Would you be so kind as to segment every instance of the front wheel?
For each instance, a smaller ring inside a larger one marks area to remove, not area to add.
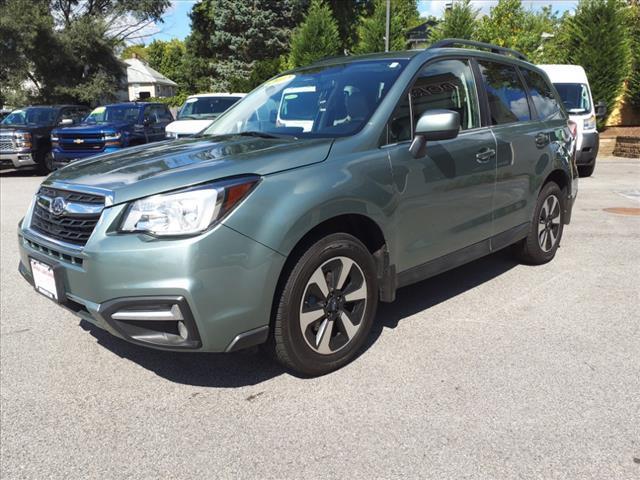
[[[370,253],[360,241],[351,235],[341,233],[329,235],[308,248],[290,272],[277,302],[272,335],[267,346],[281,363],[292,370],[307,375],[322,375],[339,368],[349,362],[358,352],[364,343],[373,323],[378,301],[378,288],[374,261]]]
[[[46,175],[50,173],[54,170],[53,161],[54,161],[53,156],[50,150],[40,156],[38,160],[38,170],[40,174]]]
[[[528,236],[515,246],[518,257],[527,264],[541,264],[546,263],[553,259],[559,247],[563,231],[565,203],[565,196],[557,184],[549,181],[542,189],[538,197],[533,220]]]

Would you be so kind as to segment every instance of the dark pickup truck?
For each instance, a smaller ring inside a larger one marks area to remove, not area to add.
[[[53,161],[51,150],[50,132],[57,126],[69,126],[79,123],[89,112],[89,108],[81,105],[55,105],[53,106],[30,106],[15,110],[5,117],[0,124],[0,169],[36,169],[44,174],[48,173],[53,170]]]

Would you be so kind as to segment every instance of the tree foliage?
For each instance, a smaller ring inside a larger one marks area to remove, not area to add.
[[[339,53],[341,45],[337,23],[333,17],[330,7],[322,0],[313,0],[306,16],[303,22],[294,33],[291,40],[291,50],[289,56],[289,66],[292,68],[307,65],[324,57],[335,55]]]
[[[374,1],[372,0],[325,0],[332,10],[334,19],[336,20],[341,41],[341,49],[351,50],[357,42],[358,36],[356,27],[361,16],[368,16],[372,14]]]
[[[29,101],[49,102],[73,102],[96,103],[102,100],[109,100],[120,87],[124,71],[124,67],[115,54],[117,47],[125,40],[139,37],[151,23],[161,21],[161,16],[169,5],[169,0],[55,0],[34,0],[27,2],[20,0],[5,0],[0,5],[0,39],[2,63],[0,70],[0,78],[3,91],[27,90]]]
[[[375,0],[372,14],[367,17],[361,17],[358,29],[358,42],[355,49],[357,53],[383,52],[385,48],[386,24],[386,0]],[[389,50],[403,50],[407,48],[407,30],[417,25],[420,19],[415,0],[393,0],[391,4],[390,19],[390,33]]]
[[[432,31],[430,37],[430,41],[433,42],[448,38],[471,39],[474,37],[476,26],[476,21],[478,14],[478,10],[474,9],[469,0],[463,0],[463,2],[457,2],[453,3],[452,7],[445,12],[443,21],[436,26]]]
[[[578,5],[574,16],[569,18],[562,27],[567,29],[568,40],[565,46],[568,63],[582,66],[587,72],[594,101],[604,101],[610,106],[609,111],[622,91],[624,80],[628,77],[630,69],[630,49],[627,24],[627,12],[625,4],[619,0],[582,0]]]
[[[636,2],[629,5],[628,22],[631,57],[631,64],[629,77],[627,83],[627,98],[630,104],[635,108],[640,109],[640,4]]]

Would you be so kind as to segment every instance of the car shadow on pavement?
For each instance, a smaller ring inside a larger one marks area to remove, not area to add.
[[[10,169],[6,170],[0,170],[0,178],[29,177],[39,176],[44,179],[44,175],[43,175],[35,170],[31,170],[27,169],[23,170],[15,170]]]
[[[234,388],[254,385],[289,372],[271,359],[257,347],[230,354],[173,352],[155,350],[132,344],[113,336],[85,321],[80,321],[81,327],[89,332],[101,345],[120,357],[130,360],[172,382],[202,387],[225,388]],[[401,320],[454,297],[486,282],[506,272],[518,264],[505,250],[419,283],[400,289],[394,303],[380,303],[373,329],[360,355],[372,346],[385,328],[394,329]]]

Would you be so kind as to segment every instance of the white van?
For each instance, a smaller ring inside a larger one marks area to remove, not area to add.
[[[177,120],[167,125],[165,130],[166,138],[178,138],[192,135],[200,132],[209,126],[221,114],[246,95],[243,93],[212,93],[208,94],[201,94],[189,96],[179,111],[177,116]]]
[[[596,126],[596,117],[604,116],[605,105],[601,102],[596,111],[587,77],[583,67],[576,65],[537,65],[544,70],[557,90],[571,119],[577,125],[576,144],[576,162],[581,177],[588,177],[594,172],[599,145],[599,136]]]

